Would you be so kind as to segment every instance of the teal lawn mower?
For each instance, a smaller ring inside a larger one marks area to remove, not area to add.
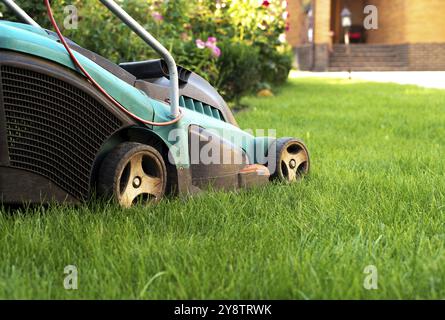
[[[25,23],[0,21],[0,203],[11,204],[60,202],[67,203],[80,203],[94,196],[112,198],[123,207],[129,207],[136,203],[148,204],[158,201],[168,194],[188,195],[210,188],[229,190],[264,184],[274,179],[295,182],[308,173],[310,164],[307,148],[300,140],[292,138],[256,137],[240,129],[230,109],[215,89],[200,76],[177,65],[172,56],[157,40],[112,0],[100,0],[107,8],[158,53],[161,59],[124,63],[117,65],[63,37],[52,14],[49,0],[44,0],[55,32],[43,29],[12,0],[1,1]]]

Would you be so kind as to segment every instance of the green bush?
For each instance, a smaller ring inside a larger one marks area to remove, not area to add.
[[[127,11],[170,50],[179,64],[198,73],[217,87],[228,101],[238,102],[242,96],[251,92],[260,85],[279,85],[287,79],[292,63],[292,55],[287,45],[279,40],[286,29],[286,0],[261,1],[257,0],[202,0],[198,1],[180,0],[171,1],[149,0],[127,0],[120,3]],[[114,16],[97,0],[61,0],[53,3],[53,11],[65,36],[70,38],[79,44],[115,62],[144,60],[157,57],[156,53],[148,47]],[[46,16],[45,8],[41,3],[36,5],[24,0],[16,0],[20,5],[43,26],[52,29]],[[63,8],[67,5],[74,5],[78,8],[79,19],[78,30],[63,30],[64,13]],[[0,7],[7,19],[11,17]]]
[[[268,48],[270,51],[267,55],[262,55],[263,59],[261,61],[261,78],[262,82],[264,82],[275,85],[280,85],[286,82],[290,71],[292,69],[294,56],[291,50],[277,51],[279,50],[271,50]]]
[[[228,101],[233,101],[238,105],[241,98],[252,91],[261,80],[261,75],[259,65],[260,58],[258,48],[249,45],[244,43],[235,43],[228,41],[226,41],[221,44],[221,49],[222,53],[217,64],[219,76],[216,82],[216,86],[220,92]]]
[[[219,71],[217,67],[217,59],[213,56],[211,50],[207,49],[199,49],[196,45],[196,43],[191,41],[185,42],[176,41],[173,46],[172,50],[178,64],[192,71],[197,73],[213,84],[215,84],[219,76]]]

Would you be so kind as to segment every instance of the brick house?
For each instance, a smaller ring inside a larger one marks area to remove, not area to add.
[[[288,0],[290,18],[287,36],[288,41],[295,49],[298,67],[302,70],[327,71],[341,71],[345,70],[366,71],[408,71],[413,70],[434,71],[445,70],[445,0]],[[351,37],[351,48],[348,52],[344,43],[344,30],[341,24],[341,13],[344,8],[348,8],[352,15],[352,26],[349,33]],[[374,5],[378,10],[378,30],[368,30],[363,27],[366,16],[363,9],[368,5]]]

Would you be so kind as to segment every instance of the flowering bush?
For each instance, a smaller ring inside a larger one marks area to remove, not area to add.
[[[288,47],[283,40],[283,35],[287,27],[287,0],[199,0],[195,1],[183,0],[128,0],[119,2],[128,12],[167,47],[172,52],[178,63],[200,74],[218,88],[227,99],[239,102],[240,97],[256,89],[259,83],[280,84],[286,80],[292,64],[292,56]],[[73,4],[78,8],[79,21],[77,30],[63,30],[64,34],[83,46],[116,62],[143,60],[156,57],[155,53],[150,49],[124,25],[118,22],[98,0],[60,0],[52,6],[61,27],[65,18],[63,10],[64,5]],[[16,1],[43,26],[50,28],[43,5],[35,6],[24,0]],[[242,85],[235,82],[242,81]]]

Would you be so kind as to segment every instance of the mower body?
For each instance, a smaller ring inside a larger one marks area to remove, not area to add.
[[[50,31],[19,23],[0,21],[0,203],[81,202],[94,194],[98,170],[102,161],[112,149],[123,142],[129,141],[152,145],[161,153],[167,164],[169,191],[181,194],[195,193],[208,187],[231,189],[263,184],[269,181],[269,175],[263,171],[252,170],[242,171],[247,166],[265,162],[269,145],[275,139],[264,137],[255,137],[239,128],[229,108],[214,88],[198,75],[179,67],[180,81],[180,103],[183,116],[179,122],[169,126],[151,126],[138,121],[112,104],[77,69],[55,34]],[[92,77],[117,101],[131,113],[143,119],[156,122],[163,122],[172,120],[168,100],[168,75],[161,60],[126,63],[119,66],[94,53],[82,48],[70,41],[75,56]],[[195,154],[209,149],[209,145],[215,144],[221,152],[219,159],[211,163],[203,163]],[[192,148],[192,141],[198,141],[198,147]],[[229,162],[228,158],[243,160]]]

